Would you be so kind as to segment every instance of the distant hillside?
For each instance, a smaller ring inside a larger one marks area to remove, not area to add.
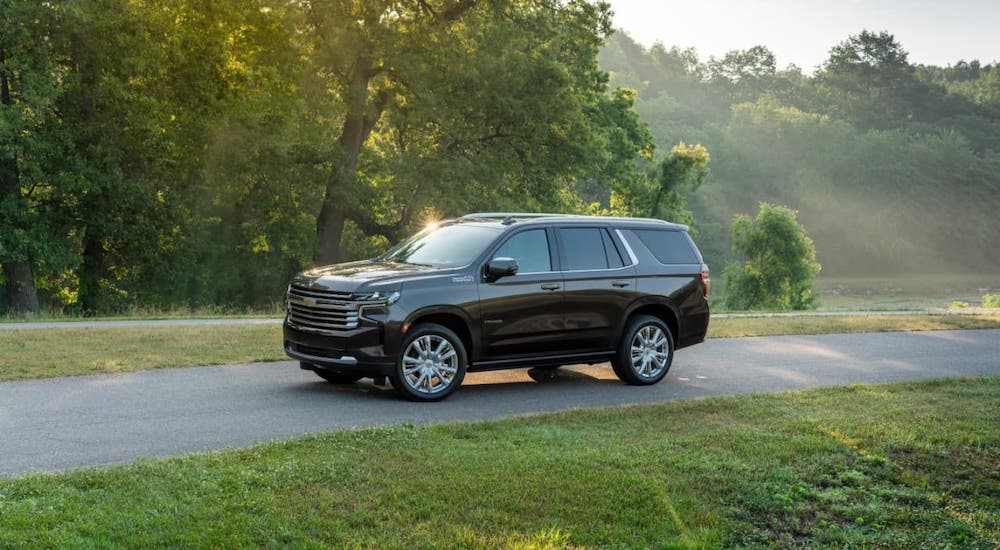
[[[759,200],[785,204],[800,210],[800,219],[814,238],[825,274],[871,275],[905,273],[1000,272],[997,240],[1000,236],[1000,66],[962,61],[946,68],[910,65],[905,49],[889,34],[865,32],[832,46],[827,63],[814,75],[805,75],[798,67],[776,68],[773,54],[763,45],[703,61],[694,51],[656,45],[647,50],[621,31],[613,35],[600,54],[601,67],[610,73],[612,87],[629,87],[639,92],[635,108],[651,128],[660,157],[679,141],[704,144],[711,154],[711,176],[688,200],[696,220],[699,241],[714,268],[729,261],[728,225],[734,212],[755,212]]]

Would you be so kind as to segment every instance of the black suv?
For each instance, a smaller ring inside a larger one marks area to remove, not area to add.
[[[627,384],[646,385],[660,381],[671,366],[674,350],[704,341],[709,320],[709,271],[685,226],[647,219],[511,213],[481,213],[431,225],[374,259],[315,268],[295,276],[288,288],[284,341],[286,353],[330,383],[349,384],[368,376],[383,384],[387,377],[398,392],[411,400],[430,401],[445,398],[460,385],[467,371],[610,362],[617,376]]]

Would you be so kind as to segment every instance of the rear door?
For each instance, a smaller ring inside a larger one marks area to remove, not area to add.
[[[518,262],[519,270],[516,275],[501,278],[495,281],[487,281],[483,275],[479,285],[482,341],[484,348],[483,359],[524,355],[550,354],[559,350],[564,327],[563,318],[564,293],[562,275],[558,270],[558,260],[555,254],[555,237],[552,228],[531,227],[511,234],[489,257],[512,257]]]
[[[558,236],[565,289],[565,343],[571,350],[580,352],[609,350],[615,347],[618,337],[617,328],[629,304],[635,299],[636,273],[633,263],[614,233],[606,227],[572,227],[558,228]]]

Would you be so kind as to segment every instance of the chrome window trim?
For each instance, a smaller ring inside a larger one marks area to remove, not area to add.
[[[567,270],[561,272],[563,273],[574,273],[597,272],[611,272],[624,270],[635,265],[624,266],[617,268],[596,269],[576,270]]]
[[[615,232],[625,247],[625,248],[631,259],[632,263],[629,267],[634,266],[638,264],[638,260],[630,244],[620,229],[615,228]]]

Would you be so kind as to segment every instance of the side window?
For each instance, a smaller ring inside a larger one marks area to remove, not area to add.
[[[518,273],[547,272],[552,270],[548,241],[545,230],[540,229],[526,231],[516,234],[504,243],[493,256],[514,258],[518,263]]]
[[[635,229],[631,231],[662,264],[690,264],[701,263],[691,246],[685,233],[680,231]]]
[[[613,269],[623,267],[624,263],[620,253],[607,230],[603,230],[601,231],[609,267]]]
[[[608,269],[608,260],[605,252],[604,241],[602,237],[603,230],[598,228],[564,228],[560,229],[567,265],[566,270],[583,270]]]

